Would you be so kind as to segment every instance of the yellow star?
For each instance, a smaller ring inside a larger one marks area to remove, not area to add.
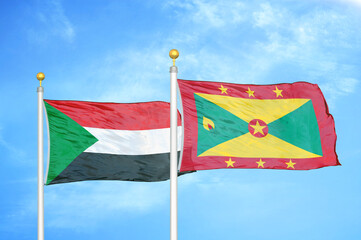
[[[259,132],[260,133],[263,135],[264,135],[263,130],[263,128],[267,127],[265,126],[261,126],[257,120],[256,125],[250,125],[253,129],[254,127],[254,131],[253,135]]]
[[[234,161],[232,161],[231,158],[227,161],[225,161],[227,164],[227,168],[231,166],[231,167],[235,167],[232,165],[236,162]]]
[[[267,163],[261,160],[263,159],[260,159],[260,161],[256,162],[258,165],[258,169],[260,167],[264,168],[264,163]]]
[[[289,162],[286,162],[287,166],[287,168],[291,168],[290,167],[294,169],[295,169],[294,166],[296,163],[292,162],[291,158]]]
[[[249,86],[248,88],[248,91],[246,91],[249,95],[250,98],[252,96],[255,97],[254,95],[254,91],[250,90]]]
[[[283,90],[278,89],[276,85],[276,89],[272,91],[276,93],[276,97],[280,97],[279,96],[283,97],[282,92]]]
[[[222,84],[220,89],[219,87],[220,91],[221,89],[221,94],[225,93],[228,94],[227,92],[228,88],[224,88]]]

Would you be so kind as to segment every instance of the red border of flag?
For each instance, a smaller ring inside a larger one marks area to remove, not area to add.
[[[227,88],[227,96],[243,98],[250,98],[249,94],[245,91],[249,90],[254,91],[252,98],[257,99],[281,99],[300,98],[311,99],[312,101],[319,127],[323,155],[322,157],[301,159],[261,158],[265,163],[263,168],[268,169],[284,169],[307,170],[330,166],[340,165],[335,149],[337,136],[336,136],[334,120],[332,116],[329,112],[327,104],[323,95],[317,84],[313,84],[306,82],[298,82],[290,84],[256,85],[250,85],[219,82],[195,81],[177,79],[181,95],[183,111],[183,120],[184,138],[182,160],[180,171],[187,171],[226,168],[228,167],[225,162],[231,157],[217,156],[211,156],[197,157],[197,144],[198,126],[197,115],[194,97],[194,93],[201,93],[221,95],[220,87]],[[260,160],[259,158],[242,158],[232,157],[233,164],[234,168],[259,168],[256,162]],[[282,97],[277,95],[274,91],[276,88],[282,90]],[[296,163],[293,168],[287,164],[290,160]]]

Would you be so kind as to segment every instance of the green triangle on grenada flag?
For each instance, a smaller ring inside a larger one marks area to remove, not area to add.
[[[223,108],[207,100],[196,94],[194,96],[197,110],[198,122],[198,142],[197,155],[201,155],[203,153],[207,150],[218,145],[248,132],[248,123],[239,118]]]
[[[275,136],[300,148],[316,154],[322,157],[322,149],[319,130],[317,120],[313,106],[312,101],[310,100],[302,105],[302,106],[269,124],[269,133]]]

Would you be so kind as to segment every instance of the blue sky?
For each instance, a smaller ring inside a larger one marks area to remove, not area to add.
[[[174,1],[24,1],[16,0],[0,2],[0,68],[1,72],[0,119],[0,190],[0,239],[36,239],[37,224],[37,140],[36,72],[43,71],[47,77],[44,81],[45,98],[121,102],[134,102],[160,100],[169,101],[169,67],[172,63],[167,52],[176,47],[180,53],[177,63],[179,70],[178,77],[184,79],[260,84],[306,81],[319,84],[334,116],[338,138],[336,149],[342,166],[308,171],[254,170],[216,170],[202,171],[179,178],[179,239],[189,240],[198,239],[216,240],[223,239],[361,239],[361,154],[359,134],[361,75],[361,0],[292,1],[288,0],[264,1],[220,1],[196,0]],[[142,183],[107,181],[96,181],[56,185],[45,187],[45,239],[160,239],[169,239],[169,182],[153,183]]]

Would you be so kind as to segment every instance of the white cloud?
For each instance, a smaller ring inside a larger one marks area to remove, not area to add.
[[[134,218],[154,212],[165,210],[168,211],[170,191],[169,181],[148,183],[117,181],[87,181],[85,182],[79,182],[46,186],[44,188],[44,196],[45,228],[64,228],[87,232],[97,228],[101,222],[111,219],[116,219],[116,221],[126,221],[127,218]],[[31,221],[37,214],[35,191],[33,188],[31,195],[21,197],[16,203],[17,207],[16,210],[4,216],[4,220],[11,223],[12,229],[6,229],[9,231],[15,231],[22,225]],[[179,178],[179,191],[187,191],[187,186],[191,186],[198,182],[201,184],[206,182],[194,174],[188,174]],[[33,178],[19,181],[12,181],[12,183],[19,183],[30,182],[36,184],[37,179]]]
[[[352,78],[345,77],[338,79],[340,78],[331,79],[319,85],[324,94],[328,104],[331,109],[335,107],[336,106],[336,102],[339,97],[346,96],[355,92],[359,82],[359,80]]]
[[[37,29],[33,28],[29,29],[28,33],[31,40],[37,42],[46,42],[51,36],[55,36],[59,37],[68,42],[73,42],[75,35],[75,30],[73,25],[68,18],[65,13],[62,5],[60,0],[52,0],[40,4],[39,10],[36,12],[36,16],[39,23]]]
[[[334,9],[322,10],[316,8],[299,15],[282,6],[277,6],[267,2],[256,5],[226,1],[189,0],[181,2],[172,1],[164,4],[164,8],[174,19],[174,27],[168,31],[166,36],[155,41],[149,41],[143,49],[121,49],[108,53],[85,66],[82,76],[73,76],[79,81],[64,82],[63,86],[75,96],[79,95],[78,89],[83,89],[87,100],[125,102],[133,102],[169,99],[169,80],[168,67],[171,63],[167,52],[174,47],[180,49],[180,56],[177,62],[180,78],[241,83],[271,83],[279,80],[283,70],[275,71],[279,66],[292,64],[295,69],[294,75],[301,76],[303,81],[309,81],[321,84],[325,80],[332,78],[343,79],[344,75],[341,70],[346,71],[338,58],[338,53],[333,54],[333,48],[360,49],[357,44],[358,38],[353,42],[355,36],[361,35],[351,26],[355,26],[354,18],[345,16]],[[252,40],[247,39],[248,32],[236,32],[246,27],[253,27]],[[358,79],[349,73],[355,72],[355,67],[351,65],[347,72],[349,77]],[[281,81],[294,81],[294,76],[288,79],[282,78]],[[230,43],[228,37],[232,38]],[[207,43],[212,40],[212,44]]]
[[[0,146],[4,148],[8,152],[8,156],[19,161],[21,161],[25,158],[26,154],[22,149],[18,148],[16,144],[14,145],[13,145],[4,139],[2,132],[3,130],[1,126],[0,128]]]
[[[282,13],[279,11],[275,11],[275,9],[271,7],[272,6],[268,3],[262,3],[260,6],[261,10],[260,10],[253,12],[254,24],[254,26],[259,27],[264,27],[269,25],[273,25],[274,26],[279,25],[279,24],[283,17]]]
[[[95,229],[98,223],[111,217],[116,218],[115,213],[122,219],[121,217],[130,213],[133,217],[145,214],[152,211],[157,211],[161,206],[168,204],[169,190],[168,182],[152,183],[120,182],[102,181],[104,182],[92,181],[84,182],[45,186],[45,212],[48,226],[59,228],[72,228],[87,231],[90,227]]]
[[[353,15],[348,16],[339,11],[332,8],[328,9],[314,9],[300,16],[298,16],[282,7],[273,6],[267,3],[260,5],[261,10],[257,10],[254,14],[256,26],[262,29],[267,37],[267,41],[258,41],[256,49],[261,50],[253,53],[257,59],[263,59],[267,67],[264,71],[271,71],[279,65],[292,66],[295,70],[296,77],[300,80],[313,82],[319,84],[325,95],[328,102],[331,107],[335,107],[337,99],[342,96],[348,95],[353,93],[358,84],[357,75],[357,66],[345,63],[342,57],[347,50],[360,51],[361,35],[354,27],[358,24],[356,19]],[[287,71],[287,69],[280,69],[280,71]]]
[[[353,78],[343,78],[338,84],[343,93],[347,93],[346,94],[350,93],[354,93],[359,81]]]
[[[333,1],[338,2],[346,4],[349,4],[353,6],[360,7],[361,7],[361,0],[330,0]]]
[[[169,69],[167,66],[171,66],[171,60],[168,55],[168,49],[156,46],[157,47],[139,50],[133,49],[115,51],[104,56],[103,59],[99,59],[93,64],[97,67],[85,66],[89,69],[93,69],[87,73],[86,79],[87,83],[81,81],[77,82],[79,86],[75,88],[73,82],[69,83],[69,90],[74,91],[74,95],[78,94],[77,89],[87,89],[86,93],[90,96],[92,100],[100,101],[121,102],[139,102],[159,100],[169,100],[169,91],[161,90],[169,85]],[[101,93],[96,89],[102,89]],[[99,95],[93,95],[96,91]]]
[[[44,202],[45,228],[67,228],[82,232],[88,232],[92,229],[97,229],[101,222],[111,219],[115,219],[118,221],[125,221],[130,218],[135,218],[156,211],[160,211],[165,207],[169,205],[169,181],[148,183],[117,181],[87,181],[85,182],[79,182],[46,186],[44,188]],[[4,213],[3,220],[8,223],[6,231],[16,231],[25,225],[32,224],[37,214],[37,207],[36,189],[31,187],[30,194],[23,196],[16,201],[16,207],[12,212]],[[27,182],[32,183],[30,186],[36,186],[36,179],[27,179],[19,181],[13,181],[10,183],[19,184]]]
[[[257,180],[257,177],[252,177],[252,179],[243,179],[240,181],[235,181],[235,178],[239,180],[239,176],[242,170],[234,170],[225,169],[223,170],[212,170],[200,171],[195,174],[184,176],[184,179],[179,179],[179,195],[182,196],[186,195],[190,199],[190,193],[196,193],[197,200],[197,204],[199,204],[205,201],[210,205],[216,205],[217,209],[212,214],[221,215],[224,219],[224,214],[231,214],[233,219],[240,214],[246,217],[252,217],[257,208],[257,204],[262,204],[272,190],[288,192],[286,190],[293,186],[292,182],[282,180],[267,182]],[[257,213],[263,215],[275,214],[278,211],[274,209],[266,213]],[[189,208],[197,209],[197,205],[191,204],[188,204]],[[237,202],[238,208],[233,204],[226,204],[230,201],[233,203]],[[202,212],[207,211],[207,208],[200,207]],[[205,214],[209,215],[211,213],[207,212]],[[248,200],[252,198],[252,202]],[[236,193],[243,193],[241,194],[234,194]],[[186,199],[182,201],[187,201]]]
[[[236,1],[217,1],[195,0],[188,0],[186,1],[168,1],[164,6],[167,8],[179,8],[186,12],[187,16],[185,20],[186,22],[190,18],[192,22],[199,24],[207,28],[218,28],[227,26],[229,24],[237,24],[241,23],[244,19],[244,4],[240,2]],[[183,15],[183,11],[182,13],[178,13],[180,17]]]

